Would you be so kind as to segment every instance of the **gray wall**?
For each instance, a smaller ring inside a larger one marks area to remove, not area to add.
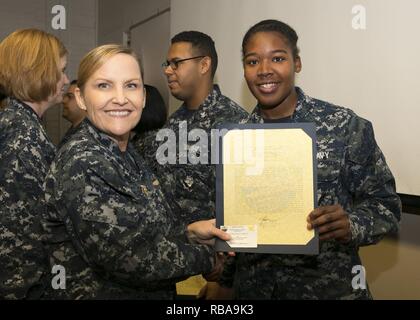
[[[109,43],[123,43],[123,33],[128,31],[130,27],[140,22],[145,22],[131,30],[131,46],[141,59],[143,64],[145,83],[156,87],[162,95],[167,107],[169,102],[169,92],[167,86],[166,79],[162,71],[161,64],[165,61],[170,39],[170,13],[167,12],[150,20],[144,21],[170,7],[170,0],[122,0],[117,3],[111,0],[101,0],[98,4],[98,45]]]
[[[69,79],[74,79],[76,76],[78,65],[83,55],[96,46],[97,40],[97,0],[0,0],[0,40],[1,40],[16,29],[27,28],[38,28],[51,33],[59,37],[63,42],[69,52],[67,72]],[[44,116],[43,120],[49,135],[54,143],[58,143],[62,136],[69,126],[69,123],[61,117],[62,111],[60,106],[55,106],[48,110]],[[51,26],[51,21],[54,16],[51,12],[52,6],[60,4],[66,8],[66,30],[53,30]]]
[[[98,45],[109,43],[123,43],[123,32],[127,30],[132,25],[147,18],[164,9],[170,7],[170,0],[122,0],[118,1],[112,0],[100,0],[98,3]]]
[[[110,43],[118,43],[122,44],[123,39],[122,36],[124,29],[124,16],[123,14],[126,0],[119,1],[111,0],[100,0],[98,3],[98,45]]]

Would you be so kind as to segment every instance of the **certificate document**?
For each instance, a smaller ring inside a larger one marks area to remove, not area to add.
[[[273,124],[262,124],[227,125],[220,134],[216,184],[216,224],[230,234],[232,238],[229,242],[217,240],[216,249],[222,251],[298,254],[318,254],[318,236],[315,230],[307,231],[307,217],[314,208],[316,203],[316,139],[314,123],[285,123]]]

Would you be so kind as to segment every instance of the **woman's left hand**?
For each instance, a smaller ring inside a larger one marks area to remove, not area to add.
[[[222,274],[225,261],[225,257],[224,254],[219,252],[220,253],[216,253],[216,261],[213,269],[210,273],[202,275],[205,280],[207,281],[214,282],[219,280],[221,275]]]
[[[330,240],[334,239],[340,242],[346,243],[351,240],[351,236],[350,223],[347,212],[343,209],[341,205],[333,205],[331,206],[322,206],[315,209],[309,214],[307,219],[308,225],[308,230],[311,230],[315,228],[319,228],[318,229],[320,240]]]

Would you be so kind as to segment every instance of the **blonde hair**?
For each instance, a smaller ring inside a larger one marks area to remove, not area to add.
[[[60,59],[67,54],[67,50],[59,39],[53,35],[37,29],[21,29],[12,33],[3,40],[0,44],[0,85],[5,94],[10,97],[14,97],[23,101],[36,102],[45,101],[57,91],[57,83],[61,80]]]
[[[139,60],[137,56],[132,49],[116,44],[108,44],[97,47],[93,49],[85,55],[80,63],[78,72],[77,81],[78,87],[83,94],[85,84],[92,75],[106,62],[115,55],[120,54],[127,54],[133,57],[138,62],[140,71],[141,71],[141,65]]]

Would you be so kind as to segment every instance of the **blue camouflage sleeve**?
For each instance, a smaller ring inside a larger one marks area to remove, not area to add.
[[[39,221],[39,217],[45,205],[42,185],[43,179],[44,167],[24,152],[5,160],[10,166],[1,166],[0,175],[4,180],[3,186],[0,186],[0,199],[3,205],[0,209],[0,270],[0,298],[13,299],[29,298],[27,294],[31,288],[40,285],[42,275],[47,272],[45,258],[41,240],[42,233]],[[37,172],[33,169],[38,168]]]
[[[352,237],[352,243],[356,246],[361,246],[374,244],[381,240],[386,234],[397,232],[399,227],[399,221],[401,217],[401,203],[396,191],[395,180],[388,166],[382,153],[375,140],[372,124],[368,121],[358,117],[353,117],[350,121],[349,133],[350,135],[347,152],[346,161],[346,175],[350,191],[353,197],[353,204],[352,209],[349,213],[350,226]]]

